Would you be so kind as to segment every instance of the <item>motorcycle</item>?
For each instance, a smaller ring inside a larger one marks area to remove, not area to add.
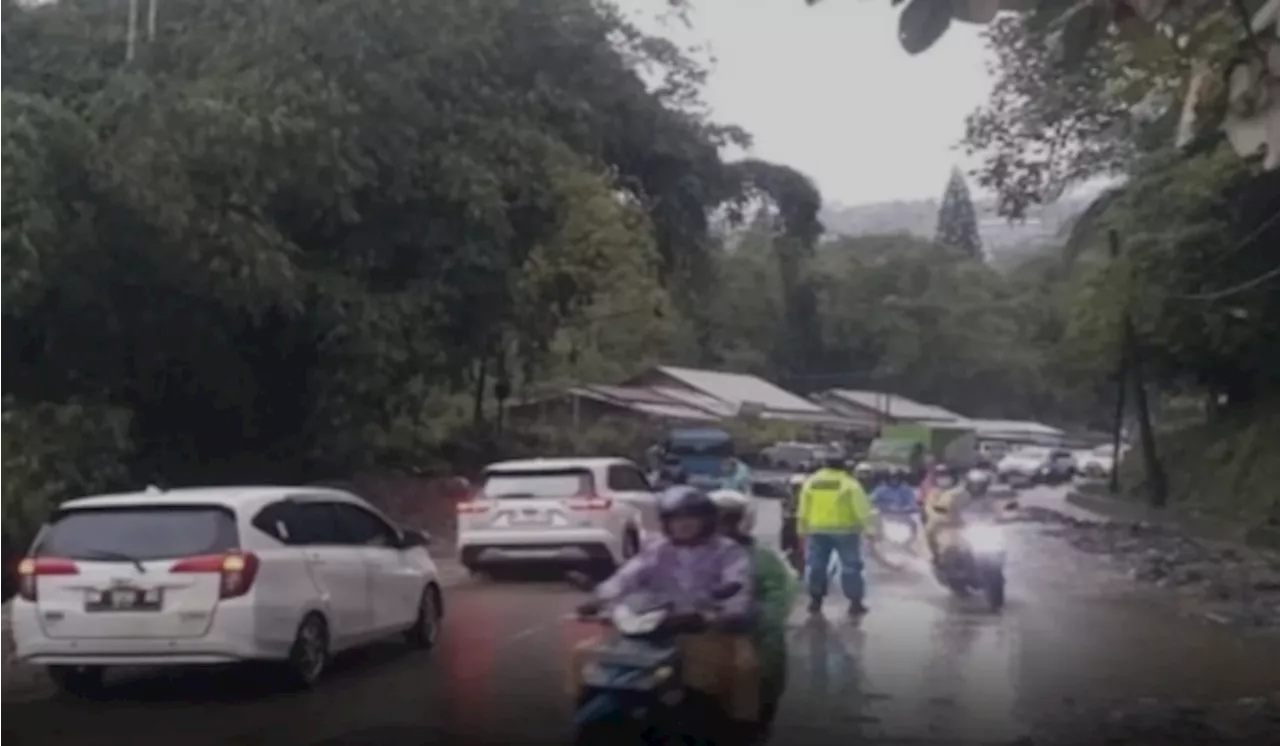
[[[616,634],[595,644],[588,653],[582,668],[583,687],[575,706],[572,721],[577,746],[628,746],[651,743],[679,742],[692,736],[696,742],[718,743],[728,733],[729,721],[714,696],[690,689],[683,684],[682,665],[677,636],[704,631],[714,623],[714,613],[675,614],[669,602],[646,603],[638,599],[622,599],[606,611],[591,617],[574,616],[577,620],[595,622],[611,627]],[[711,595],[717,600],[729,599],[741,589],[739,585],[719,589]]]
[[[882,565],[891,569],[902,569],[906,563],[900,558],[904,555],[912,557],[918,556],[919,526],[914,514],[899,514],[889,513],[881,515],[877,534],[869,544],[869,554]]]
[[[972,592],[982,592],[993,611],[1001,611],[1005,602],[1005,574],[1006,552],[1004,528],[995,519],[967,521],[964,525],[948,529],[958,534],[941,549],[934,563],[935,578],[957,595],[966,596]]]

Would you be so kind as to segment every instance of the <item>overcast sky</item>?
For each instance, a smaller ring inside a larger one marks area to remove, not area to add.
[[[963,117],[983,101],[991,86],[983,65],[985,56],[976,26],[954,25],[937,45],[915,58],[904,53],[896,41],[897,12],[887,0],[826,0],[811,8],[802,0],[693,0],[692,31],[662,32],[682,40],[703,40],[717,59],[706,96],[718,119],[744,126],[755,138],[753,155],[800,169],[818,182],[826,201],[848,204],[940,197],[952,165],[963,163],[963,154],[954,147],[963,133]],[[627,10],[651,18],[665,0],[617,0]]]

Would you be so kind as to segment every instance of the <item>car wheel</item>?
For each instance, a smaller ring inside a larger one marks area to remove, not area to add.
[[[104,686],[105,674],[105,668],[101,666],[50,666],[47,670],[49,677],[60,692],[73,696],[85,698],[93,698],[101,694]]]
[[[318,681],[328,663],[330,655],[327,623],[319,613],[311,612],[303,619],[299,626],[285,666],[285,673],[288,684],[294,687],[303,689],[310,688]]]
[[[417,617],[413,625],[406,632],[406,640],[411,647],[426,650],[432,649],[435,645],[439,635],[440,622],[442,617],[439,593],[434,585],[428,585],[423,591],[420,600]]]

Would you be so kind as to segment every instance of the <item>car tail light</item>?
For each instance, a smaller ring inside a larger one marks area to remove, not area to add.
[[[456,510],[458,514],[482,514],[488,512],[492,507],[492,503],[487,501],[468,500],[457,503]]]
[[[195,556],[177,561],[170,569],[170,573],[218,573],[221,577],[219,598],[223,599],[234,598],[246,594],[252,586],[259,567],[259,561],[256,555],[246,552],[236,552],[223,554]]]
[[[583,495],[572,499],[567,502],[567,506],[572,510],[586,511],[609,510],[612,506],[612,500],[592,495]]]
[[[22,598],[33,602],[37,600],[37,579],[41,576],[57,576],[78,575],[77,565],[73,561],[65,559],[44,557],[34,558],[29,557],[22,560],[19,564],[17,570],[19,578],[19,593]]]

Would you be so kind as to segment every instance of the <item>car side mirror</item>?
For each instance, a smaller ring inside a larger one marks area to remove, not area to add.
[[[402,531],[401,536],[400,547],[405,549],[419,547],[429,547],[431,544],[431,536],[427,531],[414,528],[407,528]]]
[[[711,594],[713,599],[718,600],[725,600],[731,598],[739,593],[743,589],[743,584],[734,582],[716,588]]]

